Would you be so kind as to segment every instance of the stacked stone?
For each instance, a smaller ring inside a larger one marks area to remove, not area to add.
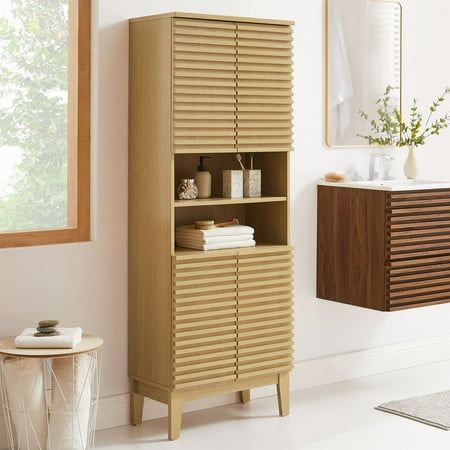
[[[46,337],[59,336],[60,334],[56,327],[60,322],[57,320],[44,320],[39,322],[37,329],[37,332],[33,335],[36,337]]]

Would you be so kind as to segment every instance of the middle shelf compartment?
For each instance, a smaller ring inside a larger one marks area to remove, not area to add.
[[[258,203],[286,201],[288,194],[288,181],[286,176],[289,164],[289,152],[270,152],[268,153],[253,153],[253,168],[261,171],[261,197],[223,198],[223,170],[240,170],[241,168],[236,158],[236,153],[209,154],[205,163],[207,171],[211,174],[211,197],[206,199],[186,200],[181,201],[176,197],[177,189],[181,179],[194,178],[202,154],[192,154],[174,155],[174,185],[175,207],[230,204],[239,203]],[[241,153],[243,163],[246,169],[251,169],[251,153]]]
[[[253,238],[257,244],[261,242],[269,242],[276,245],[287,245],[289,241],[289,190],[288,186],[289,152],[269,152],[267,153],[242,154],[243,162],[246,169],[251,168],[251,161],[253,156],[253,169],[261,171],[261,196],[255,197],[223,198],[223,170],[241,170],[235,153],[210,154],[211,158],[206,161],[206,169],[211,175],[211,197],[188,200],[179,200],[177,196],[177,186],[181,179],[188,178],[194,178],[201,154],[192,154],[174,155],[173,164],[173,219],[172,252],[178,244],[174,241],[177,227],[195,224],[196,221],[212,220],[218,223],[237,219],[241,225],[246,225],[255,229]]]

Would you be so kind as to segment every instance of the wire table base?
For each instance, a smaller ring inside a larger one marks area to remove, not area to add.
[[[8,443],[11,450],[89,450],[93,448],[99,395],[101,364],[101,347],[82,353],[52,357],[26,357],[0,354],[1,393],[2,405],[5,418]]]

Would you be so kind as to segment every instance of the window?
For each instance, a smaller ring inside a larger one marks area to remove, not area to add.
[[[0,247],[6,247],[80,241],[89,239],[90,229],[90,0],[0,0]]]

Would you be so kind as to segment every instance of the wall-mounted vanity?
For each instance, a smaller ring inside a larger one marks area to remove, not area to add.
[[[450,183],[430,182],[415,180],[336,183],[319,182],[318,193],[317,297],[381,311],[393,311],[450,302]]]

